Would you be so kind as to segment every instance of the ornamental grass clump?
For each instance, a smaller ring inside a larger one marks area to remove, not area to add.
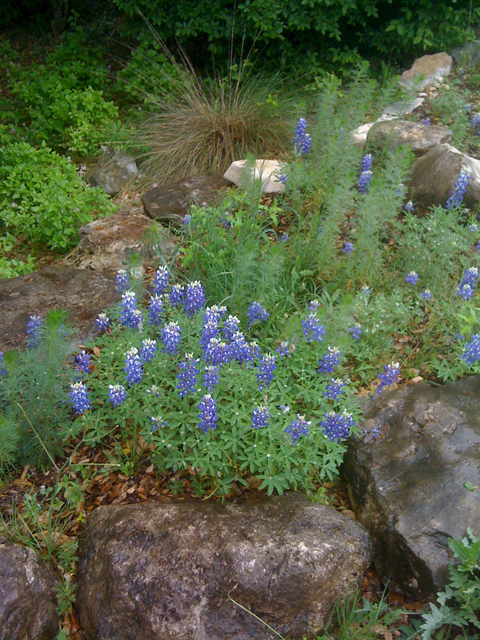
[[[223,306],[206,306],[202,284],[198,281],[184,286],[181,300],[171,293],[181,290],[176,284],[167,284],[150,299],[150,305],[162,302],[161,322],[134,324],[124,322],[125,304],[121,302],[106,333],[99,334],[94,344],[86,347],[92,358],[81,372],[82,380],[71,384],[71,404],[76,416],[71,433],[77,438],[81,433],[89,445],[101,444],[107,436],[117,443],[116,456],[126,470],[132,472],[141,458],[151,459],[160,473],[194,473],[215,492],[225,495],[231,492],[233,484],[246,486],[248,476],[255,475],[269,494],[292,488],[307,488],[313,479],[330,479],[337,474],[345,451],[345,440],[354,428],[355,420],[349,408],[349,390],[347,382],[341,378],[340,350],[328,346],[328,331],[317,321],[313,330],[319,339],[309,341],[301,326],[308,312],[292,320],[296,336],[277,347],[271,338],[264,337],[269,311],[258,303],[252,305],[245,326]],[[150,315],[137,301],[143,318]],[[155,276],[154,285],[157,289],[161,270]],[[85,356],[80,353],[79,362],[86,363]],[[313,302],[309,309],[318,309]]]

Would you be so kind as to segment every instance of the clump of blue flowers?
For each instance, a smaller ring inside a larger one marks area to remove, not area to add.
[[[469,170],[463,167],[455,183],[451,194],[449,198],[446,203],[446,209],[452,209],[461,206],[471,177]]]
[[[457,289],[457,294],[465,301],[469,299],[473,296],[474,291],[479,278],[479,272],[477,267],[471,267],[466,270],[462,279]]]
[[[373,178],[373,173],[371,169],[372,165],[372,154],[367,154],[362,157],[361,166],[361,171],[359,179],[357,183],[357,188],[360,193],[365,193],[365,194],[369,192],[371,183]]]
[[[398,362],[393,362],[384,366],[384,372],[377,375],[379,383],[376,389],[376,393],[381,394],[383,389],[399,381],[400,370],[400,366]]]
[[[249,307],[247,311],[248,324],[248,328],[250,328],[256,323],[261,321],[266,322],[270,316],[270,314],[260,303],[255,301]]]
[[[308,124],[306,118],[300,118],[297,123],[294,135],[294,146],[295,152],[299,155],[305,155],[309,153],[311,149],[312,143],[311,136],[307,132]]]
[[[480,334],[475,334],[471,336],[471,340],[466,344],[464,348],[464,353],[459,357],[464,360],[467,365],[472,365],[476,363],[480,358]]]
[[[27,343],[30,348],[33,348],[39,345],[42,339],[43,327],[42,321],[40,317],[36,315],[31,315],[26,327]]]
[[[89,397],[88,388],[84,383],[79,381],[71,384],[70,399],[72,407],[77,414],[82,414],[91,408],[91,403]]]

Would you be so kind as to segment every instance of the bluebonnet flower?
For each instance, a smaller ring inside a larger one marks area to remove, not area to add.
[[[144,339],[142,342],[142,347],[140,353],[140,357],[143,363],[147,363],[152,361],[155,357],[157,350],[157,344],[156,340],[148,339]]]
[[[276,359],[274,355],[268,354],[262,358],[258,364],[258,372],[256,375],[258,383],[259,389],[262,390],[268,388],[274,378],[274,372],[277,368]]]
[[[285,185],[288,180],[288,175],[284,173],[283,173],[278,176],[278,180]]]
[[[219,365],[228,364],[231,360],[231,351],[227,343],[216,338],[212,338],[209,342],[205,350],[204,355],[205,361],[213,365]]]
[[[240,330],[240,320],[235,316],[229,315],[225,321],[224,326],[222,332],[224,339],[228,340],[232,340],[233,336]]]
[[[106,331],[108,328],[110,324],[110,320],[106,314],[107,313],[100,313],[97,317],[95,321],[95,324],[100,331]]]
[[[414,206],[412,201],[410,199],[404,206],[404,210],[407,212],[412,213],[414,210]]]
[[[190,225],[192,218],[193,217],[189,214],[187,214],[183,217],[182,222],[182,224],[186,227],[188,227]]]
[[[284,357],[288,355],[289,353],[289,342],[287,341],[282,341],[276,351],[280,356],[280,357]]]
[[[248,324],[248,328],[251,328],[253,324],[259,321],[266,322],[271,314],[263,308],[261,304],[255,301],[250,306],[247,311]]]
[[[369,170],[367,171],[363,171],[360,175],[359,179],[357,183],[357,188],[360,193],[368,193],[370,189],[370,185],[372,181],[373,177],[373,172]]]
[[[289,241],[289,234],[285,232],[283,233],[282,233],[279,239],[280,242],[284,242],[285,243]]]
[[[218,320],[212,318],[204,322],[203,326],[201,331],[200,344],[204,351],[207,349],[211,339],[213,338],[217,338],[220,330],[218,324]]]
[[[150,299],[148,310],[149,324],[152,325],[158,326],[162,323],[163,319],[164,305],[164,301],[162,295],[154,294]]]
[[[314,313],[310,313],[307,318],[302,321],[302,327],[304,335],[308,342],[316,341],[323,342],[323,337],[326,333],[324,326],[320,324],[320,320],[316,317]]]
[[[163,329],[161,333],[161,338],[163,342],[164,346],[164,351],[171,355],[177,352],[180,343],[181,335],[181,329],[177,322],[169,322]]]
[[[162,416],[159,416],[153,417],[153,415],[150,419],[152,423],[151,431],[153,432],[159,429],[163,428],[168,425],[168,421],[164,420]]]
[[[139,352],[137,348],[132,348],[126,352],[125,357],[125,365],[124,370],[126,374],[126,379],[129,385],[138,383],[142,380],[143,374],[143,368],[141,358]]]
[[[345,388],[345,383],[339,378],[332,378],[330,383],[327,383],[326,390],[323,394],[328,399],[332,399],[336,401],[343,392],[344,386]]]
[[[342,251],[345,253],[350,254],[354,252],[354,246],[352,242],[346,242]]]
[[[426,117],[426,118],[422,120],[421,124],[426,125],[426,126],[431,125],[431,121],[429,117]]]
[[[77,370],[83,373],[88,374],[90,373],[90,368],[92,363],[92,359],[90,355],[83,349],[75,358],[76,366]]]
[[[474,233],[478,231],[478,226],[475,222],[474,224],[469,224],[469,231],[472,233]]]
[[[304,118],[300,118],[297,123],[294,135],[294,148],[297,154],[305,155],[308,154],[311,148],[312,142],[310,135],[306,133],[307,127],[307,120]]]
[[[480,129],[480,114],[475,114],[471,119],[471,125],[474,130],[479,131]]]
[[[282,412],[283,413],[285,414],[289,412],[290,410],[290,406],[282,404],[280,404],[279,407]]]
[[[459,357],[464,360],[467,365],[473,365],[476,361],[480,360],[480,334],[473,334],[471,337],[471,341],[466,344],[464,348],[464,353]]]
[[[261,349],[256,341],[251,341],[248,345],[248,351],[245,356],[245,362],[248,366],[253,363],[255,359],[259,358],[261,354]]]
[[[319,361],[320,367],[318,371],[324,373],[333,373],[336,367],[340,361],[341,353],[338,348],[334,347],[328,347],[328,353],[323,356]]]
[[[34,348],[40,344],[42,336],[43,330],[43,326],[40,316],[33,315],[29,316],[29,320],[26,327],[27,340],[29,348]]]
[[[303,436],[308,436],[311,421],[306,421],[305,416],[297,414],[296,420],[293,420],[289,426],[285,430],[286,433],[291,434],[293,444],[296,445],[299,439]]]
[[[123,292],[128,291],[130,284],[130,279],[127,271],[122,269],[123,270],[118,270],[115,279],[115,285],[116,291]]]
[[[173,285],[169,294],[169,298],[172,305],[175,306],[183,305],[185,293],[184,286],[179,284],[175,284],[177,285]]]
[[[465,301],[469,299],[473,296],[474,290],[469,284],[462,284],[464,285],[460,285],[457,289],[457,294],[462,297],[463,300]]]
[[[218,422],[217,403],[215,399],[209,394],[205,394],[202,398],[201,402],[199,404],[199,416],[200,422],[198,426],[206,434],[210,429],[215,431]]]
[[[432,297],[432,293],[429,289],[425,289],[419,296],[425,300],[431,299]]]
[[[341,414],[334,411],[331,411],[325,415],[324,420],[320,422],[324,435],[332,442],[340,442],[348,438],[350,434],[350,432],[354,425],[353,415],[344,411]]]
[[[320,308],[321,304],[317,299],[315,300],[310,301],[308,308],[308,311],[314,314],[315,314],[318,309]]]
[[[362,325],[359,323],[355,323],[355,325],[354,325],[347,330],[351,333],[351,334],[353,338],[357,340],[360,339],[362,332]]]
[[[207,389],[209,393],[218,385],[220,377],[219,374],[219,366],[211,365],[206,365],[203,376],[203,382]]]
[[[89,409],[90,409],[91,405],[88,395],[88,389],[84,383],[79,381],[71,384],[70,400],[73,408],[77,414],[82,414]]]
[[[398,382],[400,371],[400,366],[398,362],[393,362],[384,366],[385,373],[381,373],[377,374],[377,378],[380,380],[380,384],[377,386],[376,391],[380,395],[384,388]]]
[[[122,299],[120,303],[120,323],[122,326],[126,326],[133,329],[141,323],[142,317],[140,310],[137,309],[137,303],[135,291],[127,291],[122,294]]]
[[[182,398],[195,391],[197,384],[197,379],[199,372],[198,367],[199,359],[194,359],[193,354],[185,354],[185,360],[179,363],[180,372],[177,376],[178,383],[177,388],[179,391],[179,397]]]
[[[361,172],[370,171],[372,167],[373,157],[372,159],[372,154],[367,154],[362,157],[361,164]]]
[[[455,183],[451,194],[449,198],[446,203],[446,209],[452,209],[461,205],[468,186],[468,184],[471,178],[470,171],[466,168],[462,168],[456,182]]]
[[[222,218],[221,221],[222,226],[227,230],[229,230],[231,227],[231,223],[228,219],[224,218]]]
[[[155,273],[154,279],[152,284],[152,288],[154,295],[159,295],[164,294],[169,284],[170,276],[167,268],[160,266]]]
[[[109,385],[108,399],[112,404],[112,408],[114,408],[121,404],[123,404],[127,396],[127,391],[126,393],[125,387],[119,384],[114,385]]]
[[[8,375],[8,372],[4,365],[5,364],[4,359],[4,352],[1,352],[0,350],[0,377]]]
[[[370,294],[370,287],[367,285],[363,285],[361,288],[360,292],[364,297],[368,297]]]
[[[162,392],[161,393],[161,389],[158,386],[154,384],[151,388],[147,390],[147,393],[153,395],[157,397],[160,397]]]
[[[412,285],[416,285],[418,281],[418,274],[414,271],[410,271],[404,278],[405,282]]]
[[[263,427],[267,427],[268,425],[269,412],[267,408],[263,406],[259,406],[253,410],[252,415],[251,424],[251,428],[261,429]]]
[[[195,281],[187,285],[183,304],[187,317],[190,317],[200,310],[205,305],[205,292],[203,286],[200,281]]]
[[[457,294],[463,298],[463,300],[467,300],[473,296],[474,290],[478,281],[479,277],[479,270],[475,267],[471,267],[465,271],[464,275],[457,290]]]
[[[225,315],[226,311],[226,306],[220,306],[214,305],[210,307],[207,307],[204,314],[203,319],[204,324],[211,321],[219,322],[221,318]]]
[[[229,350],[230,358],[231,360],[235,359],[241,364],[249,359],[250,353],[250,346],[247,342],[244,333],[237,330],[232,337],[230,341]]]

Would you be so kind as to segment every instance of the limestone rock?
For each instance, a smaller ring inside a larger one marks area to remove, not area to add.
[[[431,148],[443,143],[448,143],[452,138],[452,133],[448,128],[440,125],[425,125],[396,119],[392,121],[377,122],[368,132],[367,141],[367,145],[380,149],[389,146],[396,147],[402,145],[410,145],[413,152],[417,157],[427,153]]]
[[[39,315],[43,318],[49,308],[64,309],[68,311],[70,321],[79,331],[78,341],[84,341],[94,333],[94,322],[97,315],[120,299],[120,295],[115,290],[115,276],[110,274],[79,269],[52,267],[43,267],[35,273],[6,280],[0,280],[0,351],[20,347],[25,342],[25,328],[30,315]]]
[[[397,102],[387,106],[384,110],[382,116],[393,116],[397,117],[409,114],[423,104],[425,97],[418,97],[414,99],[409,101],[404,100]]]
[[[143,637],[152,640],[245,640],[249,638],[268,640],[277,637],[254,618],[231,601],[230,597],[273,627],[276,631],[289,638],[311,637],[326,621],[334,603],[356,589],[370,560],[370,544],[367,534],[358,523],[325,505],[311,503],[302,495],[293,493],[252,504],[190,502],[99,507],[90,515],[80,547],[77,606],[82,626],[88,636],[101,640],[136,640]]]
[[[117,270],[127,267],[129,254],[139,253],[145,263],[152,262],[158,262],[158,258],[150,245],[145,240],[145,235],[153,224],[151,219],[144,215],[141,206],[134,209],[126,208],[110,216],[92,222],[80,229],[80,241],[76,248],[63,260],[64,264],[84,269],[103,270]],[[167,228],[162,227],[162,231],[159,236],[157,251],[167,257],[174,251],[175,243],[172,235]]]
[[[417,597],[424,598],[443,588],[448,581],[447,565],[452,559],[447,544],[448,537],[463,537],[469,526],[475,533],[480,530],[480,375],[439,387],[421,384],[386,393],[368,407],[360,427],[364,430],[362,438],[351,441],[344,465],[344,473],[350,484],[351,495],[359,521],[369,530],[374,542],[374,566],[385,581],[390,577],[393,583]],[[472,492],[464,486],[467,481],[477,488]]]
[[[92,186],[101,187],[109,196],[115,196],[138,172],[135,160],[125,152],[120,150],[114,151],[106,149],[92,170],[86,176],[87,182]]]
[[[424,211],[433,206],[445,206],[446,202],[450,196],[461,169],[467,166],[471,176],[463,201],[466,207],[473,209],[480,201],[480,161],[467,156],[449,144],[442,144],[433,148],[413,163],[407,184],[408,192],[408,198],[412,200],[419,211]]]
[[[57,579],[53,571],[29,548],[16,544],[5,543],[0,545],[0,640],[53,640],[58,632],[59,626],[54,588]]]
[[[247,175],[247,160],[242,160],[233,162],[224,174],[224,178],[239,187],[243,188],[255,181],[261,181],[261,191],[265,193],[272,193],[283,192],[286,186],[277,178],[282,172],[280,162],[273,160],[266,160],[258,159]]]
[[[465,46],[457,48],[452,51],[452,56],[456,63],[466,71],[469,71],[480,68],[480,40],[476,40],[465,44]]]
[[[432,55],[426,55],[416,60],[411,68],[403,73],[398,84],[407,89],[415,88],[418,92],[426,87],[437,86],[442,82],[444,77],[450,74],[452,63],[452,59],[447,53],[443,52]]]
[[[191,204],[201,207],[210,206],[219,196],[219,190],[223,187],[228,186],[228,182],[218,174],[201,174],[201,175],[189,177],[183,180],[167,185],[159,185],[151,189],[143,195],[142,202],[146,215],[161,222],[173,222],[180,223],[182,219],[189,211]]]
[[[358,127],[352,131],[350,135],[353,146],[361,148],[363,147],[366,141],[368,133],[373,126],[374,123],[367,123]]]

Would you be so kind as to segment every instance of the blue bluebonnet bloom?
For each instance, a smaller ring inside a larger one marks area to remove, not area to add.
[[[323,394],[328,399],[332,399],[336,401],[343,392],[344,386],[345,388],[345,383],[339,378],[332,378],[330,383],[327,383],[326,390]]]
[[[180,343],[181,335],[181,329],[177,322],[169,322],[164,328],[161,333],[165,352],[172,355],[177,352]]]
[[[211,365],[206,365],[204,371],[203,378],[203,382],[207,389],[209,393],[218,385],[220,377],[219,374],[219,366]]]
[[[451,194],[449,198],[446,203],[446,209],[452,209],[461,205],[468,186],[468,184],[471,178],[470,171],[466,168],[462,168],[456,182],[455,183]]]
[[[157,397],[160,397],[162,393],[160,388],[156,385],[155,384],[149,389],[147,389],[147,393],[153,395]]]
[[[29,316],[29,320],[26,327],[27,341],[29,347],[32,348],[36,347],[41,341],[43,330],[43,325],[40,317],[36,315],[31,315],[33,316]]]
[[[310,150],[312,145],[312,141],[310,135],[306,133],[307,127],[307,120],[304,118],[299,118],[296,127],[294,135],[294,148],[297,154],[305,155],[308,154]]]
[[[354,252],[354,246],[352,242],[346,242],[342,251],[345,253],[346,253],[350,254]]]
[[[84,383],[79,381],[71,384],[70,399],[73,408],[77,414],[82,414],[89,409],[90,409],[91,405],[88,395],[88,389]]]
[[[316,317],[314,313],[310,313],[307,318],[302,321],[302,327],[304,335],[308,342],[317,341],[323,341],[323,337],[326,333],[324,326],[320,324],[320,320]]]
[[[277,368],[276,359],[274,355],[268,354],[261,359],[258,364],[258,372],[256,375],[258,383],[259,389],[262,390],[268,388],[274,378],[274,372]]]
[[[108,399],[112,404],[112,408],[116,407],[124,402],[127,396],[127,393],[124,386],[119,384],[114,385],[109,385]]]
[[[472,233],[474,233],[478,231],[478,226],[475,222],[474,224],[469,224],[469,231]]]
[[[124,292],[128,290],[130,285],[130,279],[127,271],[122,269],[123,270],[118,270],[115,279],[115,286],[116,290],[120,292]]]
[[[412,285],[416,285],[419,276],[418,275],[415,271],[410,271],[404,278],[405,282]]]
[[[354,425],[353,415],[344,411],[341,414],[334,411],[331,411],[325,415],[324,420],[320,422],[324,435],[332,442],[340,442],[348,438],[350,434],[350,432]]]
[[[224,218],[222,218],[221,221],[222,226],[227,230],[229,230],[231,227],[231,223],[228,219]]]
[[[280,242],[284,242],[285,243],[289,241],[289,234],[285,232],[286,233],[282,233],[279,239]]]
[[[474,290],[469,284],[463,284],[457,288],[457,294],[462,297],[463,300],[465,301],[469,299],[473,296]]]
[[[157,344],[156,340],[150,339],[144,339],[142,342],[142,347],[140,353],[140,357],[142,361],[147,363],[152,361],[156,355],[157,349]]]
[[[159,295],[164,294],[169,284],[170,276],[167,267],[160,266],[155,273],[155,276],[152,284],[152,288],[154,295]]]
[[[233,335],[230,341],[229,348],[230,358],[231,360],[235,359],[241,364],[245,361],[249,361],[250,351],[250,346],[247,342],[244,334],[240,331],[236,331]]]
[[[132,329],[139,326],[142,320],[142,316],[141,312],[137,307],[136,295],[134,291],[127,291],[122,294],[122,299],[120,303],[120,323],[122,326],[126,326]]]
[[[187,317],[190,317],[200,310],[205,305],[205,292],[203,286],[200,281],[195,281],[187,285],[184,300],[184,307]]]
[[[370,189],[370,185],[372,181],[373,177],[372,171],[368,170],[362,172],[357,183],[357,188],[359,192],[364,193],[368,193]]]
[[[407,212],[412,213],[414,210],[414,206],[412,201],[410,199],[404,206],[404,210]]]
[[[95,321],[95,324],[100,331],[106,331],[108,328],[110,324],[110,320],[106,314],[107,313],[100,313],[97,317]]]
[[[0,377],[8,375],[8,372],[4,365],[5,364],[4,359],[4,352],[1,352],[0,350]]]
[[[354,339],[360,339],[362,332],[362,325],[359,323],[355,323],[355,325],[354,325],[348,329]]]
[[[288,175],[284,173],[283,173],[278,176],[278,180],[285,185],[288,180]]]
[[[367,285],[363,285],[361,288],[360,292],[363,296],[368,297],[370,294],[370,287]]]
[[[282,341],[276,351],[280,356],[280,357],[284,357],[288,355],[289,353],[289,342],[287,341]]]
[[[209,394],[205,394],[202,398],[201,402],[199,404],[199,416],[200,422],[198,426],[206,434],[210,429],[215,431],[218,422],[217,403],[215,399]]]
[[[319,361],[320,367],[318,371],[324,373],[333,373],[336,367],[340,361],[341,353],[338,348],[334,347],[328,347],[328,353],[323,356]]]
[[[376,389],[377,394],[381,394],[384,388],[398,382],[400,371],[400,366],[398,362],[393,362],[384,366],[384,373],[377,374],[377,377],[380,381]]]
[[[255,359],[259,358],[261,354],[261,349],[259,345],[258,345],[256,341],[251,341],[248,345],[248,352],[245,356],[245,362],[249,367],[253,363]]]
[[[248,328],[251,328],[253,324],[259,321],[266,322],[271,314],[263,308],[261,304],[255,301],[250,306],[247,311],[248,324]]]
[[[184,286],[179,284],[175,284],[177,285],[173,285],[169,294],[169,298],[172,305],[175,306],[183,305],[184,301],[185,291]]]
[[[143,374],[143,368],[141,358],[139,352],[137,348],[132,348],[126,352],[125,357],[125,365],[124,370],[126,374],[126,379],[129,385],[138,383],[142,380]]]
[[[192,218],[193,217],[189,214],[187,214],[183,217],[182,222],[182,224],[186,227],[188,227],[190,225]]]
[[[193,353],[185,354],[185,360],[179,363],[180,372],[177,376],[178,383],[177,388],[179,391],[179,397],[182,398],[195,391],[197,386],[197,380],[199,372],[198,367],[199,359],[194,359]]]
[[[216,338],[212,338],[209,342],[205,350],[204,355],[205,361],[213,365],[219,365],[228,364],[231,360],[231,352],[229,347],[225,341],[222,341]]]
[[[286,433],[291,434],[293,444],[296,445],[299,439],[303,436],[308,436],[310,426],[312,422],[306,420],[304,415],[297,414],[296,420],[292,420],[290,424],[285,430]]]
[[[432,298],[432,293],[429,289],[425,289],[419,296],[425,300]]]
[[[373,157],[372,159],[372,154],[367,154],[362,157],[361,164],[361,172],[368,171],[370,171],[372,167]]]
[[[200,344],[204,351],[207,349],[211,339],[218,337],[220,331],[218,321],[212,317],[205,322],[205,320],[201,331]]]
[[[158,326],[162,323],[163,319],[164,307],[164,301],[162,295],[154,294],[150,299],[148,310],[149,324],[152,325]]]
[[[235,334],[240,331],[240,320],[235,316],[229,315],[225,322],[223,327],[222,334],[225,340],[232,340]]]
[[[225,315],[226,311],[226,306],[220,306],[214,305],[210,307],[207,307],[204,314],[203,319],[204,324],[211,321],[219,322],[221,318]]]
[[[282,404],[280,404],[279,407],[282,412],[283,413],[285,414],[289,412],[290,410],[290,406]]]
[[[157,416],[153,417],[153,415],[150,419],[152,423],[151,431],[153,432],[159,429],[166,427],[169,423],[165,420],[164,420],[162,416]]]
[[[464,348],[464,353],[459,357],[464,360],[467,365],[472,365],[480,359],[480,334],[473,334],[471,337],[471,341],[466,344]]]
[[[475,114],[471,119],[471,125],[474,130],[480,133],[480,114]]]
[[[479,277],[479,272],[476,267],[472,267],[468,269],[467,268],[457,290],[457,295],[461,296],[463,300],[467,300],[473,296],[474,290],[478,281]]]
[[[321,304],[319,301],[320,300],[311,300],[308,307],[308,311],[314,314],[315,314],[318,309],[320,308]]]
[[[421,124],[426,125],[426,126],[431,125],[431,121],[429,117],[426,117],[426,118],[422,120]]]
[[[269,412],[266,406],[259,406],[253,410],[252,415],[251,424],[251,428],[261,429],[263,427],[267,427],[268,425]]]
[[[76,366],[77,370],[83,373],[88,374],[90,373],[90,368],[92,363],[92,359],[90,355],[83,349],[75,358]]]

